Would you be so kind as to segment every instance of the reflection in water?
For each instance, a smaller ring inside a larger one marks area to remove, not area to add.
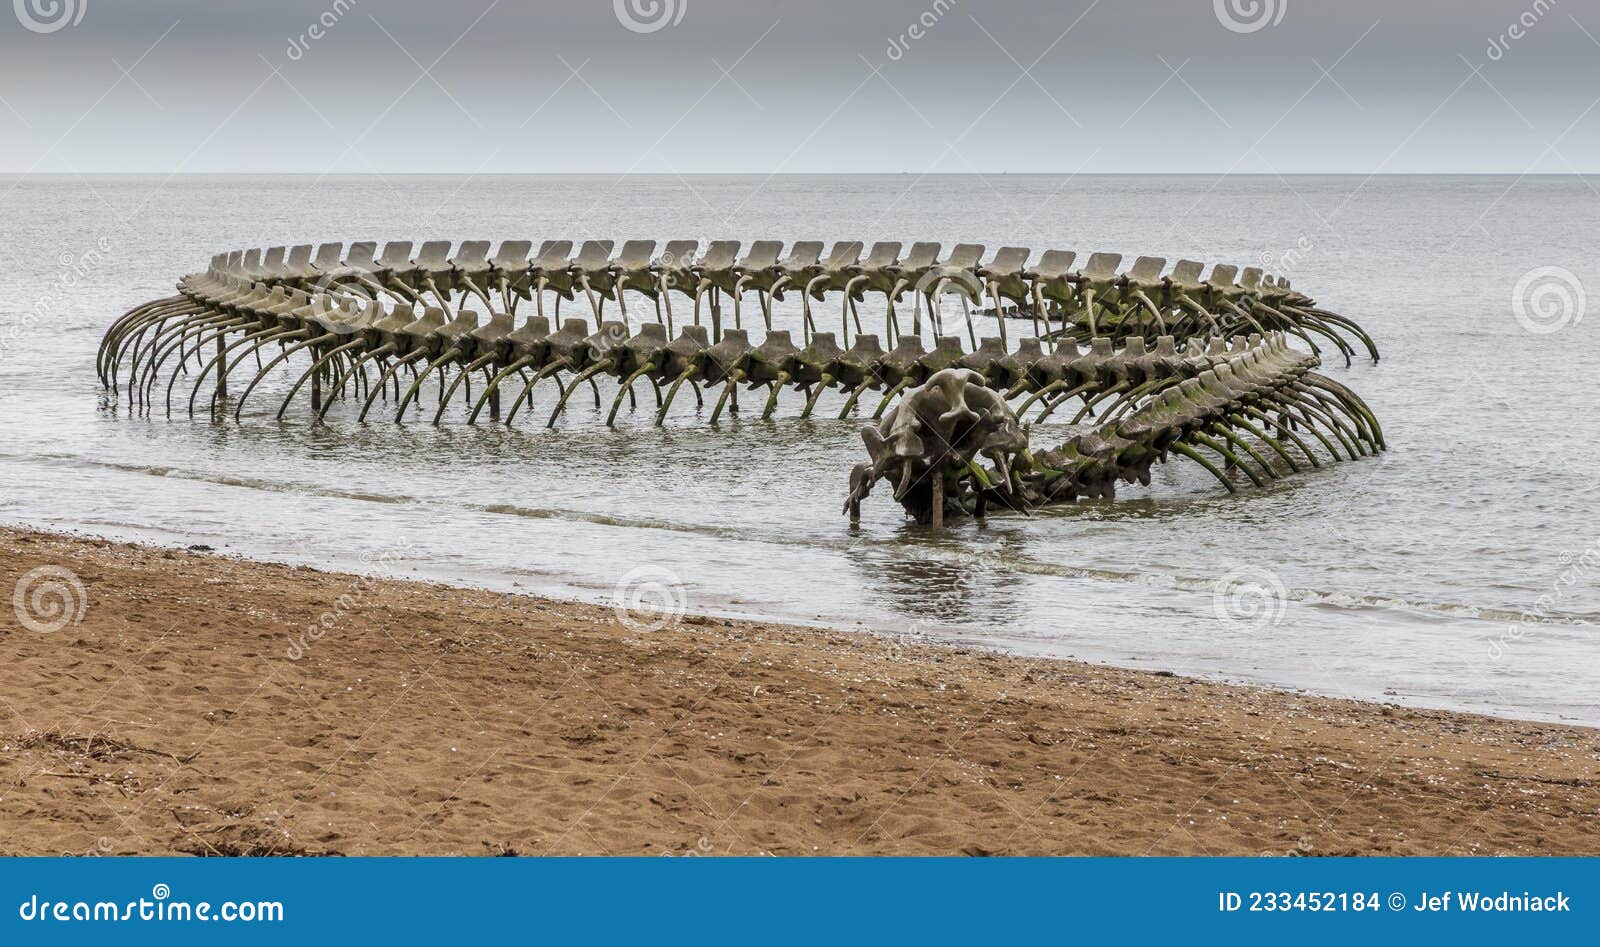
[[[883,606],[919,624],[954,625],[969,623],[974,615],[983,615],[986,622],[1003,628],[1020,622],[1027,612],[1018,597],[1024,583],[1008,569],[1003,551],[1012,545],[1004,533],[986,529],[984,524],[962,524],[936,540],[923,528],[907,522],[896,527],[893,538],[875,543],[863,540],[860,528],[850,530],[858,539],[846,548],[845,555],[857,568],[868,593]]]

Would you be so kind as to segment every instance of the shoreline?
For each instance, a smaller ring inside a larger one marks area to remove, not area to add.
[[[886,638],[878,634],[689,615],[656,631],[629,626],[612,608],[395,578],[367,576],[0,527],[0,592],[41,565],[70,569],[87,597],[81,623],[46,633],[27,631],[3,609],[5,727],[0,729],[0,854],[1311,854],[1600,854],[1600,729],[1330,698],[1072,661]]]
[[[904,641],[907,620],[922,628],[914,636],[919,643],[1026,658],[1069,661],[1136,672],[1166,670],[1207,682],[1314,696],[1567,726],[1600,728],[1600,718],[1592,706],[1534,705],[1491,699],[1481,688],[1473,696],[1427,688],[1400,690],[1398,684],[1372,675],[1361,681],[1342,679],[1332,685],[1326,676],[1287,671],[1282,663],[1263,667],[1241,668],[1238,655],[1228,662],[1196,662],[1193,652],[1147,652],[1128,648],[1124,642],[1078,641],[1064,647],[993,624],[925,623],[902,616],[849,617],[846,613],[805,615],[694,589],[694,608],[699,616],[749,623],[865,634]],[[319,562],[315,556],[244,541],[238,536],[201,534],[129,524],[17,521],[0,521],[0,530],[33,531],[76,539],[182,551],[199,542],[217,544],[209,549],[218,557],[339,573],[361,569],[367,554],[353,553]],[[464,590],[477,590],[607,607],[615,590],[613,581],[590,579],[587,572],[522,574],[493,571],[470,574],[432,568],[422,560],[409,563],[409,573],[395,578]],[[1215,580],[1178,578],[1179,587],[1211,590]],[[1384,598],[1382,608],[1410,607],[1417,603]],[[1527,613],[1507,611],[1501,620],[1513,621]],[[318,553],[336,551],[319,546]]]

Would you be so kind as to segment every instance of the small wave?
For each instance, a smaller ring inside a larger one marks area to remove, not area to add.
[[[805,546],[843,555],[863,551],[904,561],[919,559],[953,569],[1000,570],[1024,575],[1143,585],[1212,595],[1217,577],[1127,569],[1052,563],[1012,552],[911,542],[895,536],[803,536],[783,532],[759,533],[745,527],[735,528],[555,507],[535,507],[504,503],[453,505],[459,510],[490,515],[577,522],[622,529],[663,530],[731,541]],[[1547,626],[1590,626],[1600,623],[1600,613],[1534,613],[1505,608],[1377,594],[1359,594],[1346,591],[1289,588],[1287,599],[1306,606],[1347,610],[1381,610],[1462,619]],[[112,470],[155,477],[181,479],[267,492],[392,505],[419,504],[438,507],[439,501],[407,495],[333,488],[303,483],[204,472],[161,465],[133,464],[64,455],[0,455],[2,459]]]

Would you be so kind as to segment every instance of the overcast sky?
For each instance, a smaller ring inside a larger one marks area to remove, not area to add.
[[[921,172],[1507,172],[1600,172],[1600,0],[1438,0],[1233,0],[1079,0],[566,0],[559,2],[381,0],[245,3],[222,0],[19,0],[18,16],[0,15],[0,172]]]

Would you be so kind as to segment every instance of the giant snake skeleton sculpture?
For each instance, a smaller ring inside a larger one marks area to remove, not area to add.
[[[875,482],[888,477],[909,514],[937,525],[947,515],[1111,495],[1118,480],[1149,482],[1150,464],[1174,454],[1193,459],[1234,490],[1233,470],[1258,485],[1294,470],[1383,450],[1382,431],[1366,406],[1350,390],[1313,370],[1325,345],[1350,362],[1358,345],[1376,362],[1377,348],[1360,327],[1258,269],[1180,262],[1142,256],[1123,274],[1119,255],[1095,253],[1076,271],[1074,252],[1048,250],[1030,268],[1027,248],[1006,247],[983,264],[983,246],[959,244],[941,261],[941,245],[840,242],[823,257],[823,243],[757,241],[741,256],[739,242],[672,241],[658,257],[652,241],[584,242],[574,257],[570,241],[506,241],[490,256],[490,243],[433,241],[413,252],[411,243],[279,247],[219,254],[206,271],[182,278],[177,294],[136,307],[108,328],[97,357],[101,382],[133,410],[181,410],[242,419],[250,397],[275,370],[294,371],[275,414],[281,420],[303,390],[317,424],[341,398],[359,402],[363,421],[381,399],[401,422],[431,377],[437,386],[435,425],[463,390],[468,424],[484,413],[511,424],[546,378],[558,390],[550,427],[585,382],[601,407],[599,376],[617,379],[608,426],[641,380],[650,384],[660,425],[686,382],[701,405],[704,388],[721,387],[710,420],[737,406],[738,388],[767,391],[761,417],[771,417],[785,388],[804,392],[804,418],[830,388],[847,396],[838,417],[847,418],[869,391],[882,393],[864,437],[872,459],[853,472],[847,508],[854,513]],[[1099,423],[1053,450],[1031,453],[1021,417],[1037,407],[1036,423],[1077,400],[1075,423],[1098,412]],[[800,341],[773,326],[773,304],[790,292],[801,296]],[[960,303],[969,346],[946,332],[944,301],[953,295]],[[863,332],[861,308],[873,296],[883,299],[883,335]],[[972,308],[997,316],[998,335],[978,338]],[[236,372],[252,358],[254,371],[237,398],[229,399]],[[580,316],[561,317],[561,302],[581,298]],[[629,294],[649,304],[642,319],[629,312]],[[745,323],[760,320],[766,334],[754,344]],[[1014,345],[1007,318],[1028,322]],[[518,304],[530,301],[535,312],[516,325]],[[823,315],[831,294],[838,315]]]
[[[846,508],[857,519],[860,502],[880,479],[894,483],[894,496],[917,521],[939,524],[948,512],[981,514],[993,502],[1016,510],[1086,497],[1114,497],[1118,480],[1150,484],[1152,465],[1174,453],[1194,460],[1233,492],[1233,480],[1199,449],[1204,447],[1259,487],[1285,473],[1321,466],[1317,444],[1334,460],[1351,459],[1384,449],[1383,431],[1367,406],[1348,388],[1313,371],[1317,358],[1289,348],[1281,335],[1235,339],[1231,349],[1217,341],[1204,353],[1196,342],[1184,356],[1170,352],[1124,358],[1123,368],[1145,396],[1116,398],[1093,429],[1075,434],[1055,449],[1034,453],[1011,405],[975,371],[945,368],[899,402],[879,424],[862,430],[872,460],[853,470]]]

